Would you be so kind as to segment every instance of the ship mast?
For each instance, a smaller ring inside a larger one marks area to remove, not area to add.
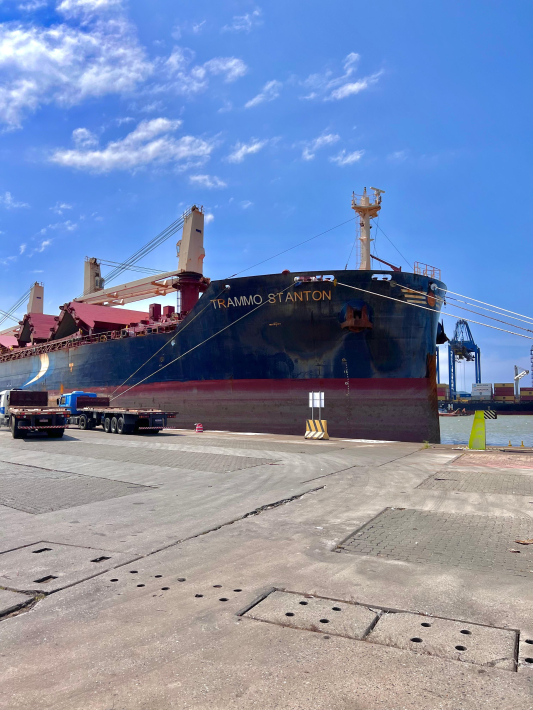
[[[370,236],[371,225],[370,224],[370,219],[375,218],[378,214],[381,208],[381,195],[385,191],[372,187],[370,188],[374,193],[373,201],[368,194],[365,187],[362,197],[352,193],[352,208],[360,216],[360,259],[359,270],[371,270],[371,265],[370,242],[373,241]]]

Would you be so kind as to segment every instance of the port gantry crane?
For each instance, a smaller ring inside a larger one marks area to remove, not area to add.
[[[453,336],[449,342],[448,347],[449,381],[449,399],[453,401],[456,397],[456,362],[464,361],[475,363],[475,380],[476,384],[481,383],[481,370],[480,349],[477,345],[474,340],[467,321],[462,319],[457,321]]]

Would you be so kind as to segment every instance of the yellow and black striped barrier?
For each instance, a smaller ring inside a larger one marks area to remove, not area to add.
[[[320,439],[325,440],[330,439],[327,430],[327,420],[306,420],[306,426],[305,439]]]

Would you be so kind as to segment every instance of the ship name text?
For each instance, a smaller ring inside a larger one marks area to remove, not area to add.
[[[298,302],[331,300],[331,291],[321,290],[297,290],[293,292],[287,292],[269,293],[265,302],[271,304],[292,302],[293,303]],[[238,306],[258,306],[264,303],[264,298],[259,294],[254,295],[229,297],[226,299],[221,298],[217,299],[211,299],[214,309],[220,309]]]

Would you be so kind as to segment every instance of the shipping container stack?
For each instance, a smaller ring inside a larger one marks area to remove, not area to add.
[[[520,391],[520,400],[523,401],[533,401],[533,388],[521,388]]]
[[[495,383],[494,388],[494,401],[503,401],[514,402],[515,398],[514,393],[514,383]]]
[[[437,384],[437,396],[439,401],[444,401],[449,399],[449,385],[445,384]]]

